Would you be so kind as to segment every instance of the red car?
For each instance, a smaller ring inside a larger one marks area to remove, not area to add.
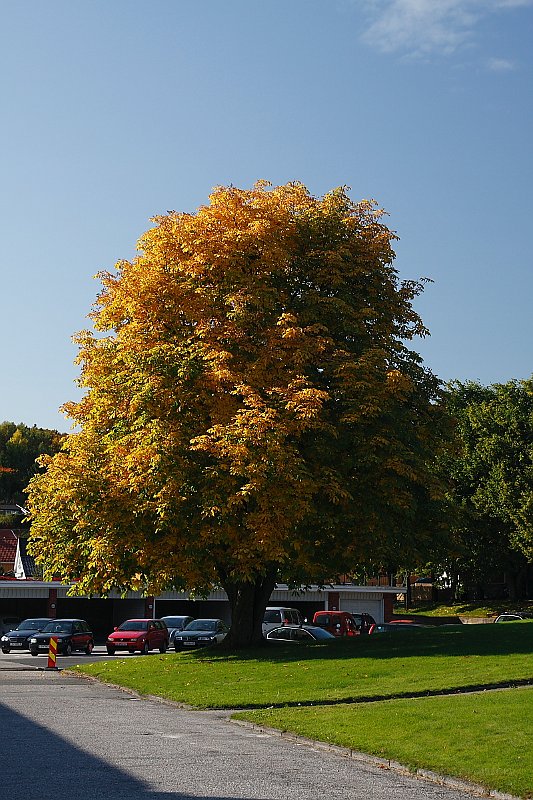
[[[130,619],[125,621],[115,629],[107,638],[106,647],[109,655],[113,655],[116,650],[124,650],[133,654],[136,650],[146,655],[151,649],[159,649],[160,653],[165,653],[169,644],[169,635],[168,630],[164,622],[158,619]]]
[[[343,611],[319,611],[314,614],[313,620],[313,624],[326,630],[338,637],[350,637],[373,633],[376,625],[374,618],[370,615],[366,613],[351,613]]]

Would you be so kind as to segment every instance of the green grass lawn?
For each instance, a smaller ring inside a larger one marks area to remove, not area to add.
[[[125,658],[81,666],[79,670],[102,680],[199,707],[237,708],[296,703],[318,703],[375,697],[389,697],[404,694],[490,684],[511,680],[533,679],[533,621],[499,625],[457,626],[415,630],[340,641],[314,647],[268,645],[257,650],[230,656],[213,648],[190,654],[169,654]]]
[[[235,715],[265,726],[286,730],[314,739],[325,741],[382,757],[393,759],[413,768],[424,768],[472,781],[522,797],[533,797],[533,688],[526,688],[474,694],[387,701],[360,704],[294,708],[282,708],[242,712]]]
[[[507,611],[523,610],[533,613],[533,603],[526,601],[516,601],[500,600],[491,602],[487,601],[482,604],[478,603],[459,603],[447,604],[427,602],[412,606],[409,611],[405,611],[400,607],[395,608],[395,615],[399,617],[417,615],[436,617],[495,617]]]
[[[289,730],[304,735],[399,761],[414,768],[423,767],[467,779],[523,797],[533,797],[533,687],[490,692],[404,699],[388,699],[407,694],[428,693],[533,679],[533,620],[499,625],[462,625],[409,630],[343,641],[313,647],[273,645],[231,655],[215,647],[192,653],[127,657],[75,667],[76,671],[149,695],[156,695],[201,708],[251,709],[240,714],[260,724]],[[346,700],[361,702],[345,705]]]

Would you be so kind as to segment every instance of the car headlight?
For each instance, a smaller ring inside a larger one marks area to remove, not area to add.
[[[9,641],[9,637],[8,637],[5,635],[4,634],[1,638],[1,641],[6,642],[4,641]]]
[[[199,638],[198,636],[198,641],[212,641],[214,637],[210,636],[200,636]]]
[[[30,638],[29,642],[33,644],[37,643],[37,639],[35,638]]]

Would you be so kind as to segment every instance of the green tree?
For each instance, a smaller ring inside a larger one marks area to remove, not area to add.
[[[93,314],[96,334],[86,331],[77,336],[85,397],[65,407],[80,432],[70,435],[61,453],[45,461],[48,470],[31,482],[29,503],[33,518],[33,552],[49,573],[79,580],[77,591],[106,592],[115,587],[156,591],[173,586],[205,591],[215,584],[226,589],[232,609],[231,647],[260,641],[263,610],[276,582],[322,582],[367,560],[387,562],[401,550],[410,561],[433,548],[440,487],[427,465],[444,434],[445,421],[438,404],[439,382],[405,342],[427,332],[411,303],[423,288],[419,281],[400,281],[393,266],[392,233],[381,222],[381,212],[370,202],[353,203],[341,188],[317,200],[298,182],[273,188],[262,182],[250,190],[218,187],[197,214],[174,213],[154,219],[155,225],[139,241],[139,257],[101,276],[103,287]]]
[[[529,380],[483,386],[474,382],[455,382],[448,387],[446,406],[455,420],[457,439],[457,447],[453,453],[443,456],[441,462],[444,476],[451,484],[450,499],[454,509],[455,557],[447,567],[458,583],[472,587],[477,599],[483,599],[484,585],[498,573],[504,573],[510,597],[523,596],[527,589],[528,564],[533,561],[533,382]]]
[[[64,436],[56,431],[6,421],[0,424],[0,502],[9,503],[24,504],[26,499],[25,491],[31,478],[39,470],[35,459],[44,454],[52,454],[59,451]]]

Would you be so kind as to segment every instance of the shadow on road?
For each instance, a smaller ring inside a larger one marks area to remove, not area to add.
[[[206,796],[199,794],[192,795],[178,791],[173,792],[157,791],[133,776],[78,748],[65,739],[8,708],[0,702],[0,729],[2,733],[2,786],[10,800],[26,800],[30,797],[63,797],[73,800],[207,800]],[[209,795],[209,800],[237,800],[237,798],[219,795]]]

